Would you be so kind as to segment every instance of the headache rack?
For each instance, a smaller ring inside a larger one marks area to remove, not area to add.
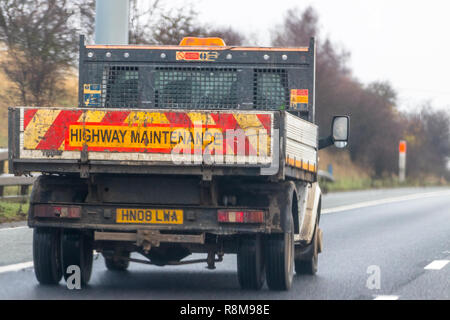
[[[276,48],[234,47],[137,46],[119,46],[85,45],[83,36],[80,43],[79,107],[110,108],[176,109],[215,110],[233,109],[252,110],[288,110],[306,120],[314,123],[314,40],[311,39],[310,48]],[[299,90],[304,93],[297,94]]]

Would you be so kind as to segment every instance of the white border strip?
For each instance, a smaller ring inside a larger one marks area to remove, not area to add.
[[[380,295],[376,296],[373,300],[398,300],[399,298],[399,296],[393,295]]]
[[[4,228],[0,228],[0,232],[3,231],[15,230],[29,228],[28,226],[19,226],[17,227],[12,227]]]
[[[425,198],[441,196],[450,195],[450,190],[442,191],[423,193],[414,194],[396,197],[382,199],[378,200],[362,202],[349,205],[340,206],[332,208],[326,209],[321,209],[321,214],[326,214],[345,211],[356,209],[373,206],[392,203],[397,202],[413,200]]]
[[[26,262],[17,264],[2,266],[0,266],[0,274],[3,273],[7,272],[18,271],[30,268],[32,268],[34,265],[32,261],[28,261],[30,262]]]
[[[446,266],[450,261],[450,260],[435,260],[423,268],[426,270],[440,270]]]

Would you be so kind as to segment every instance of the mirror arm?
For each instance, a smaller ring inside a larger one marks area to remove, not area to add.
[[[318,149],[320,150],[334,144],[334,140],[333,140],[332,136],[329,136],[325,138],[320,138],[319,141],[319,145]]]

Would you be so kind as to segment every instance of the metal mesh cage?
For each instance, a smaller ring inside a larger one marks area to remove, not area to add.
[[[155,107],[160,108],[208,109],[227,108],[236,108],[238,103],[237,94],[237,70],[232,68],[198,68],[160,67],[155,69],[154,74],[154,85]]]
[[[115,107],[119,108],[126,107],[137,107],[139,100],[139,91],[138,87],[139,79],[139,72],[138,67],[128,66],[107,66],[103,69],[102,84],[102,105],[106,107]]]
[[[262,110],[287,109],[289,105],[288,72],[284,69],[266,68],[242,68],[243,73],[249,72],[249,77],[238,76],[238,69],[234,67],[191,67],[145,66],[113,65],[102,63],[88,63],[84,84],[88,84],[91,88],[98,85],[102,93],[86,95],[84,106],[120,108],[138,108],[142,106],[141,99],[141,90],[153,90],[142,94],[152,101],[152,108],[183,109],[240,109],[248,107]],[[145,85],[140,83],[146,80],[146,76],[152,83]]]
[[[253,101],[255,109],[287,109],[289,106],[289,93],[287,81],[287,75],[286,70],[280,69],[255,69],[254,72]]]
[[[135,66],[118,66],[94,63],[87,64],[87,78],[85,83],[101,86],[101,93],[94,103],[87,104],[88,106],[120,108],[135,107],[139,106],[139,68]]]

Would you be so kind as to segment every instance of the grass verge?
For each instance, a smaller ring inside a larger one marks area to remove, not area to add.
[[[320,185],[321,189],[325,192],[332,192],[375,189],[388,188],[422,187],[441,186],[449,186],[448,182],[444,180],[432,179],[409,179],[402,183],[399,182],[397,178],[392,178],[379,179],[361,178],[340,178],[333,182],[324,181],[320,181]]]
[[[12,202],[0,201],[0,223],[11,222],[22,221],[26,220],[28,211],[29,205],[28,203],[16,203]]]

